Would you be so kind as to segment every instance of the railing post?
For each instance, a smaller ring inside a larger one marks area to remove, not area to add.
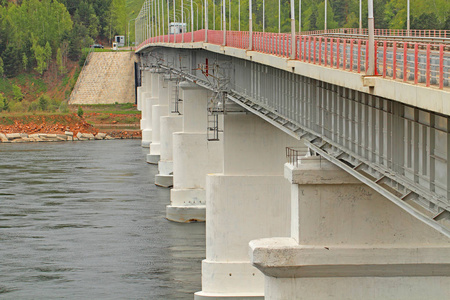
[[[418,45],[419,44],[415,43],[414,50],[414,83],[417,84],[418,82],[418,64]]]
[[[403,45],[404,49],[402,50],[404,51],[403,56],[403,81],[406,82],[407,80],[407,42],[404,42]]]
[[[319,65],[321,65],[322,53],[322,37],[319,37],[318,46],[319,44],[319,55],[318,53],[319,59]]]
[[[429,44],[427,44],[427,50],[426,57],[427,55],[426,62],[426,86],[429,87],[430,85],[430,63],[431,65],[430,59],[431,45]]]
[[[396,77],[397,61],[397,44],[394,40],[393,45],[393,78],[395,81]]]
[[[444,45],[440,45],[439,48],[439,88],[442,89],[443,89],[444,82],[443,78],[444,74],[443,69],[444,71],[444,60],[443,62],[444,54]]]
[[[349,67],[351,72],[353,72],[353,45],[354,41],[352,38],[350,41],[350,62]]]
[[[386,63],[387,47],[387,43],[385,40],[383,43],[383,78],[387,77],[386,76]]]

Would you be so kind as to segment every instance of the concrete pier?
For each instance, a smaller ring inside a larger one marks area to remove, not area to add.
[[[150,152],[147,156],[147,162],[151,164],[158,164],[160,157],[160,145],[161,147],[160,140],[161,133],[160,130],[160,118],[168,115],[169,110],[168,103],[168,86],[166,81],[164,81],[164,75],[157,70],[153,70],[151,77],[152,94],[153,92],[156,97],[153,105],[151,106],[152,120],[152,140],[150,146]]]
[[[180,222],[205,221],[206,207],[206,175],[209,173],[218,173],[223,171],[223,140],[215,141],[208,141],[206,132],[207,126],[207,103],[210,92],[196,85],[185,82],[180,84],[181,92],[181,98],[183,101],[183,128],[182,132],[174,133],[173,138],[174,173],[173,188],[171,191],[171,202],[166,209],[166,218],[171,221]]]
[[[157,98],[156,98],[151,86],[151,74],[148,70],[142,72],[142,87],[139,88],[138,93],[138,107],[141,111],[141,119],[142,141],[142,147],[149,147],[152,139],[152,119],[151,108]]]
[[[283,167],[285,160],[285,146],[298,146],[299,142],[256,116],[249,114],[225,114],[224,119],[224,173],[208,175],[206,185],[207,208],[206,215],[206,258],[202,263],[202,291],[195,293],[195,299],[247,299],[264,298],[264,275],[251,265],[248,253],[248,244],[250,240],[271,236],[288,237],[290,233],[290,185],[283,177]]]
[[[446,299],[450,293],[450,244],[448,238],[416,219],[370,188],[361,183],[353,177],[320,157],[304,157],[297,169],[288,163],[285,167],[285,175],[291,184],[291,237],[254,240],[250,244],[252,264],[265,274],[265,298],[273,300],[297,299],[300,294],[302,299]]]

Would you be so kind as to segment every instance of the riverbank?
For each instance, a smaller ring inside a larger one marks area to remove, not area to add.
[[[71,106],[68,113],[6,113],[4,112],[0,114],[0,137],[1,142],[35,142],[92,140],[115,139],[141,139],[141,132],[139,126],[140,112],[131,104],[113,104],[111,105],[77,106]],[[81,108],[81,116],[78,115],[78,108]]]

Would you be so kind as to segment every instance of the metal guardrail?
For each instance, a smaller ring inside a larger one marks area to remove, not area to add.
[[[292,165],[298,168],[300,157],[305,156],[301,154],[305,153],[304,152],[304,148],[302,152],[300,151],[302,150],[296,150],[299,148],[287,147],[286,148],[286,154],[287,162]]]
[[[384,40],[375,43],[376,56],[375,60],[376,74],[389,79],[400,80],[412,84],[423,84],[428,87],[436,86],[440,89],[450,86],[450,43],[424,43],[394,40]],[[353,38],[347,38],[311,35],[296,35],[295,53],[293,57],[297,60],[330,68],[364,74],[368,68],[369,58],[367,48],[367,39]],[[252,50],[286,58],[291,58],[291,34],[286,34],[254,32],[252,40]],[[226,46],[248,50],[249,45],[249,33],[241,31],[226,31]],[[176,34],[175,39],[170,39],[171,43],[181,43],[200,42],[204,41],[204,29],[191,33]],[[208,42],[217,45],[223,45],[223,31],[208,30]],[[170,35],[149,38],[138,46],[138,51],[149,45],[168,42]]]

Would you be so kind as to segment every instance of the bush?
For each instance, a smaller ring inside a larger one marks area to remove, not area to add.
[[[24,108],[21,102],[12,102],[10,105],[10,112],[23,112],[24,110]]]
[[[31,102],[29,106],[28,107],[28,112],[33,112],[39,109],[39,102],[40,101],[36,100],[32,102]]]
[[[0,112],[4,110],[5,106],[6,99],[3,95],[3,94],[0,93]]]
[[[63,103],[62,101],[59,107],[59,111],[63,113],[67,113],[69,112],[69,108],[67,102],[63,101]]]
[[[83,117],[84,112],[82,108],[83,107],[78,107],[77,115],[81,118]]]

